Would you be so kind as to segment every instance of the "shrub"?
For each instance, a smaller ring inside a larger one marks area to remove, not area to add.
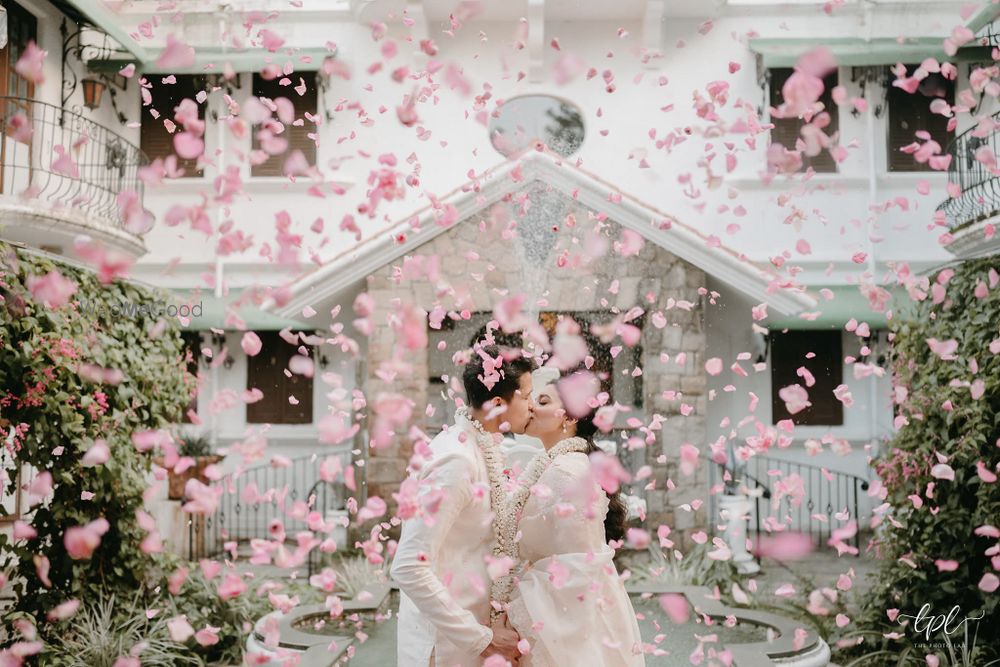
[[[0,535],[1,566],[9,573],[16,598],[12,618],[30,618],[44,631],[45,612],[70,599],[92,600],[100,593],[130,593],[143,588],[152,558],[139,549],[146,534],[136,522],[146,488],[152,454],[138,451],[131,437],[137,432],[163,428],[179,420],[195,381],[184,369],[182,340],[174,325],[147,309],[136,309],[130,316],[114,315],[110,305],[150,303],[154,295],[147,289],[119,280],[103,285],[92,272],[0,244],[0,428],[6,435],[13,427],[12,454],[24,472],[44,471],[52,475],[52,491],[46,501],[24,509],[24,520],[38,535],[14,542]],[[36,302],[27,286],[30,280],[55,271],[76,285],[76,293],[60,308]],[[103,518],[109,527],[90,557],[73,559],[64,544],[64,531]],[[81,460],[86,451],[102,438],[111,452],[106,464],[85,466]],[[6,481],[5,493],[17,493],[18,478]],[[81,303],[103,308],[80,308]]]
[[[996,539],[976,530],[983,526],[997,526],[1000,515],[1000,484],[992,477],[1000,461],[1000,357],[995,351],[1000,334],[1000,288],[984,289],[996,280],[997,257],[971,261],[936,274],[931,281],[946,288],[945,299],[936,305],[930,297],[919,304],[913,317],[894,326],[894,366],[897,406],[902,425],[882,456],[874,463],[884,486],[884,499],[891,508],[891,520],[882,524],[872,545],[883,563],[857,621],[858,631],[844,639],[865,643],[843,652],[848,656],[867,654],[865,665],[925,664],[925,654],[936,653],[943,664],[949,664],[947,641],[962,641],[957,635],[927,637],[890,619],[891,609],[905,616],[915,615],[925,603],[933,615],[947,614],[958,604],[958,620],[985,614],[975,651],[964,664],[982,665],[1000,654],[991,633],[996,621],[999,593],[985,591],[979,584],[997,574]],[[957,346],[951,354],[933,352],[934,341]],[[947,479],[947,470],[938,466],[945,463],[954,473],[954,479]]]

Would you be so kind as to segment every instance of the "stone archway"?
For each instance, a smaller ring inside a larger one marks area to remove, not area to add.
[[[704,323],[705,272],[588,208],[561,192],[537,180],[529,182],[494,206],[457,223],[405,257],[382,267],[369,276],[366,284],[375,304],[369,342],[365,393],[372,402],[382,392],[399,392],[415,402],[411,424],[431,433],[439,427],[440,415],[427,419],[424,409],[442,387],[430,383],[433,350],[427,348],[407,353],[404,361],[410,367],[387,382],[384,371],[402,360],[394,358],[395,336],[389,320],[408,304],[429,314],[437,306],[449,312],[489,313],[508,295],[527,292],[538,310],[569,313],[624,312],[639,306],[647,314],[641,337],[642,411],[633,415],[648,427],[655,413],[663,418],[652,432],[633,431],[641,440],[648,434],[651,441],[634,461],[650,467],[653,473],[644,481],[648,528],[666,524],[683,534],[706,526],[707,472],[704,464],[691,476],[680,475],[678,464],[681,443],[690,443],[705,451],[707,390],[704,369],[706,342]],[[405,476],[413,445],[403,426],[391,446],[370,453],[366,472],[369,493],[390,500]],[[694,501],[696,509],[675,513],[674,508]],[[665,488],[669,477],[675,488]]]

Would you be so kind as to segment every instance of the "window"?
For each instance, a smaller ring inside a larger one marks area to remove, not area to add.
[[[34,84],[17,73],[14,67],[25,51],[29,42],[33,41],[37,42],[37,18],[12,0],[4,0],[0,3],[7,11],[7,31],[8,41],[6,46],[0,50],[0,74],[3,86],[0,96],[5,96],[25,98],[32,98],[34,94]]]
[[[182,417],[182,423],[193,423],[189,413],[193,412],[197,413],[198,407],[197,380],[199,373],[199,363],[201,356],[200,345],[201,347],[201,333],[198,331],[182,331],[181,335],[183,342],[183,347],[185,355],[187,372],[196,378],[196,382],[195,389],[188,404],[184,409]]]
[[[771,129],[770,140],[771,144],[779,144],[791,151],[796,150],[796,143],[800,136],[801,128],[807,123],[801,118],[771,118],[771,123],[775,126]],[[830,117],[830,123],[823,130],[825,134],[832,137],[838,132],[839,124],[838,109],[832,99],[832,89],[838,85],[838,72],[834,70],[824,78],[824,90],[819,99]],[[770,70],[769,103],[771,107],[778,107],[783,103],[782,88],[793,72],[792,68],[775,68]],[[828,150],[824,149],[815,156],[802,155],[802,172],[810,167],[817,172],[836,173],[837,164]]]
[[[920,84],[916,92],[911,94],[900,88],[887,83],[888,119],[888,171],[895,172],[931,171],[929,164],[916,162],[912,154],[904,153],[900,149],[917,141],[915,133],[922,130],[928,132],[932,139],[940,145],[943,153],[948,147],[952,138],[947,129],[948,118],[931,112],[929,107],[934,98],[942,98],[950,103],[954,103],[955,91],[955,84],[938,73],[930,73]],[[907,65],[908,76],[913,73],[917,65]]]
[[[152,162],[157,158],[165,158],[174,154],[173,138],[175,132],[182,131],[179,127],[172,132],[167,129],[166,120],[173,122],[175,108],[186,98],[196,102],[196,95],[206,89],[206,78],[202,75],[175,75],[176,82],[172,84],[161,82],[166,77],[159,75],[147,75],[147,80],[152,84],[149,89],[152,99],[151,104],[142,107],[140,139],[140,148]],[[204,170],[198,169],[197,160],[188,160],[177,157],[177,166],[184,170],[184,177],[201,177]],[[199,118],[204,119],[205,105],[198,103]]]
[[[843,405],[833,394],[834,389],[842,383],[843,368],[841,332],[835,331],[802,331],[772,332],[770,341],[772,416],[773,423],[790,418],[796,425],[819,425],[830,426],[843,424]],[[782,388],[797,384],[806,389],[811,406],[793,415],[789,414],[784,401],[779,394]],[[799,367],[805,367],[815,380],[815,384],[808,388],[806,380],[798,375]]]
[[[297,150],[301,151],[309,165],[316,165],[316,142],[307,135],[316,133],[315,123],[307,118],[304,114],[316,115],[318,106],[318,94],[315,72],[296,72],[288,77],[290,84],[282,86],[280,82],[284,77],[266,80],[258,72],[253,75],[253,95],[270,100],[284,98],[291,102],[294,110],[294,122],[286,125],[280,133],[275,133],[266,126],[254,126],[252,149],[261,150],[262,134],[272,133],[275,138],[287,140],[287,148],[281,153],[269,156],[262,163],[253,165],[251,169],[252,176],[284,176],[284,166],[287,159]],[[305,91],[301,96],[294,88],[299,85],[299,77],[305,82]],[[276,112],[273,117],[279,118]]]
[[[505,156],[511,156],[534,146],[539,142],[544,143],[547,148],[564,157],[568,157],[576,152],[582,144],[585,134],[582,114],[578,108],[562,99],[546,95],[523,95],[508,100],[491,115],[489,128],[491,141],[496,149]]]
[[[287,343],[276,331],[256,332],[262,341],[262,349],[256,356],[248,357],[247,389],[259,388],[265,395],[260,401],[247,405],[247,423],[300,424],[312,423],[313,401],[313,379],[287,371],[290,359],[297,354],[298,347]],[[294,405],[288,400],[292,395],[299,404]]]

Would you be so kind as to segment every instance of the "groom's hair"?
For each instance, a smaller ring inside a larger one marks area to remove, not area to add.
[[[534,361],[524,357],[517,351],[502,349],[495,345],[487,345],[473,350],[472,356],[462,373],[467,402],[471,408],[480,408],[494,397],[499,397],[509,402],[520,385],[521,376],[534,370]],[[495,369],[500,378],[487,379],[484,356],[493,359],[503,356],[500,367]]]

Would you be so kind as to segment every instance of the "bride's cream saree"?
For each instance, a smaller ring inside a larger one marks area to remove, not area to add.
[[[508,618],[519,634],[531,643],[531,652],[520,661],[522,667],[558,667],[566,665],[586,665],[594,667],[630,667],[644,664],[640,634],[632,605],[612,561],[614,552],[606,543],[603,523],[608,507],[607,496],[592,477],[588,456],[580,451],[557,455],[541,476],[524,506],[519,526],[521,536],[519,547],[523,566],[511,595]]]

